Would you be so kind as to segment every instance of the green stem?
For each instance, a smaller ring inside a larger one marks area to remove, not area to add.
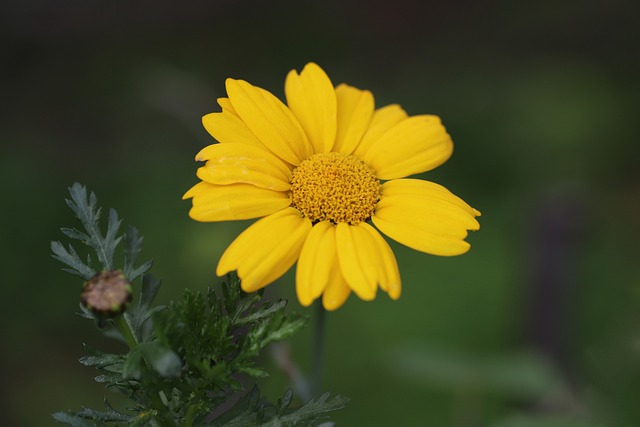
[[[193,425],[193,417],[195,410],[196,409],[194,405],[192,405],[188,407],[185,418],[185,423],[184,421],[183,427],[192,427]]]
[[[326,318],[326,311],[319,299],[316,303],[316,315],[314,335],[313,371],[312,382],[312,395],[316,396],[322,391],[323,363],[325,326]]]
[[[139,344],[132,330],[131,326],[124,315],[121,315],[114,319],[113,320],[114,324],[117,329],[123,337],[128,347],[131,349],[135,348]]]

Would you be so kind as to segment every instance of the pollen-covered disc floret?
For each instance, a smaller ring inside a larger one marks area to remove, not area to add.
[[[381,186],[372,169],[360,160],[353,156],[335,152],[315,154],[300,163],[298,167],[293,170],[290,182],[292,202],[291,206],[299,210],[302,214],[313,222],[328,220],[336,224],[342,222],[355,225],[370,218],[374,211],[376,204],[380,199]]]

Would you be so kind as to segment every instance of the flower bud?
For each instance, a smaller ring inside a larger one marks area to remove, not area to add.
[[[90,279],[84,283],[81,295],[81,302],[86,308],[90,310],[97,316],[103,318],[115,317],[123,313],[132,298],[132,291],[131,284],[121,271],[117,270],[105,270]]]

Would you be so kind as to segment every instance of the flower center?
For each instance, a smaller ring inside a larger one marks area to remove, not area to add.
[[[303,161],[293,170],[290,182],[291,186],[292,207],[297,209],[313,222],[328,220],[334,223],[344,222],[355,225],[370,218],[380,197],[381,185],[371,168],[352,155],[331,152],[315,154]]]

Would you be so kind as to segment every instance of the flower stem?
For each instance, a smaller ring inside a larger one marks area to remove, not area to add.
[[[193,425],[193,416],[196,409],[194,405],[190,405],[187,410],[186,416],[185,417],[185,421],[183,425],[183,427],[192,427]]]
[[[124,315],[120,315],[113,320],[116,329],[120,332],[130,350],[134,348],[139,344],[131,328],[131,326]]]
[[[321,301],[316,301],[316,315],[314,335],[313,371],[312,382],[312,395],[316,396],[322,391],[323,363],[325,326],[326,316],[326,311],[323,306]]]

